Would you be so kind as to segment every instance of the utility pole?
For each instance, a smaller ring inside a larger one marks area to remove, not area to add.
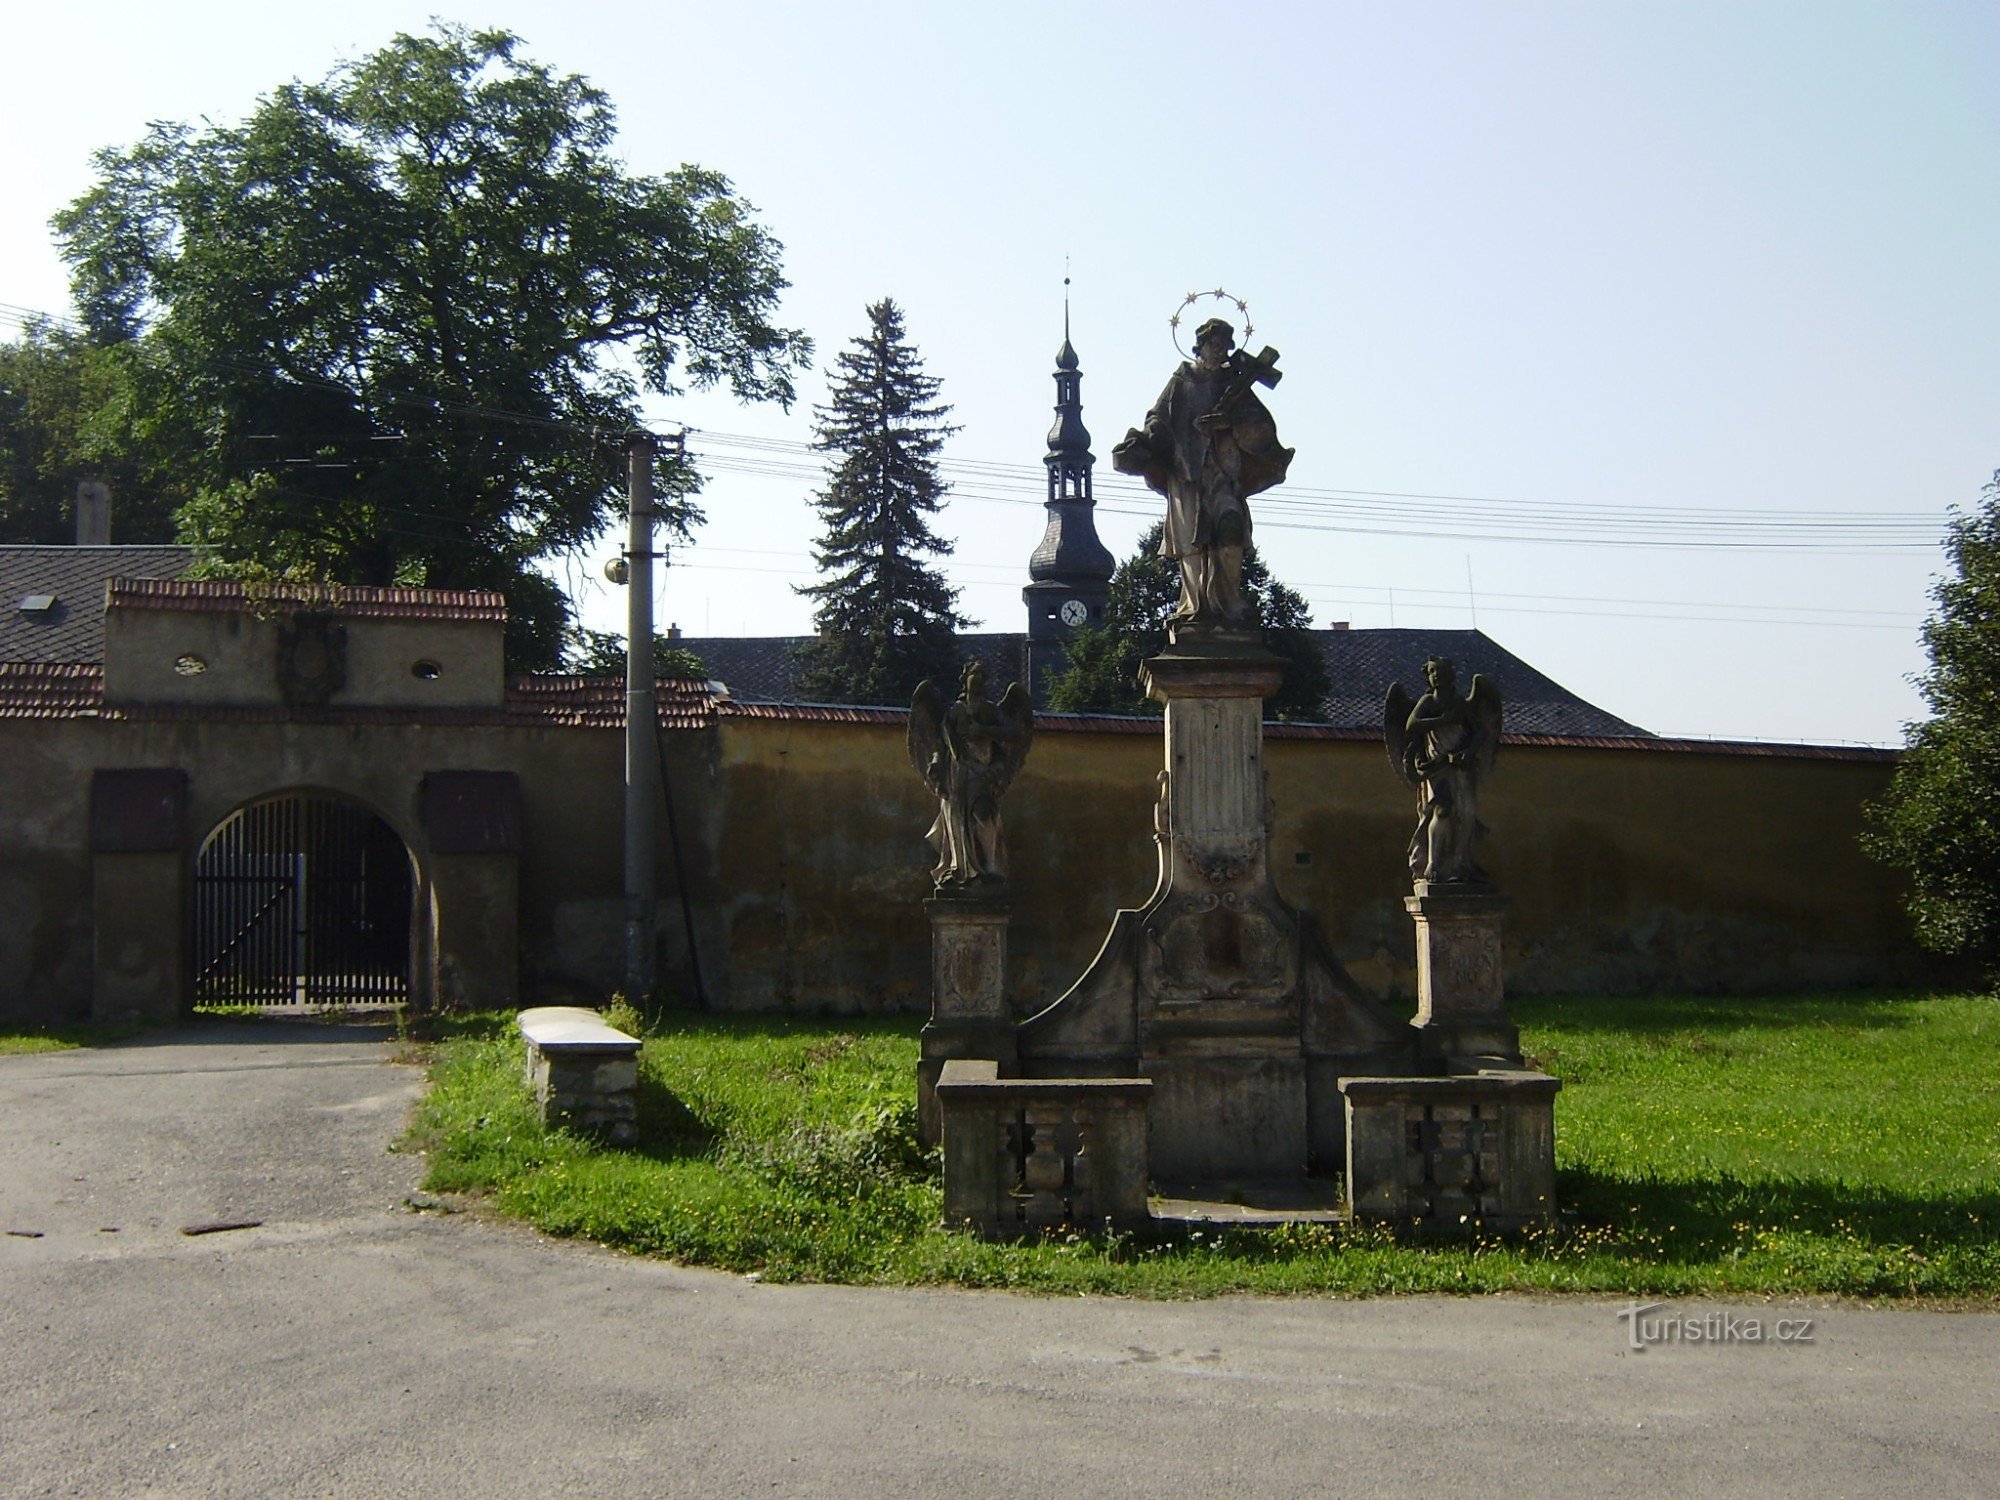
[[[653,492],[654,435],[640,428],[626,435],[629,530],[627,547],[628,627],[624,805],[625,995],[633,1005],[647,1005],[656,990],[657,863],[656,842],[661,798],[656,677],[654,660],[653,571],[656,515]]]

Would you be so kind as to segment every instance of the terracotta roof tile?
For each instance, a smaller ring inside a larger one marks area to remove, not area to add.
[[[626,722],[626,692],[622,676],[542,676],[519,676],[508,681],[508,713],[514,721],[623,730]],[[707,728],[715,724],[720,684],[663,678],[655,685],[661,728],[673,730]]]
[[[113,578],[108,585],[105,607],[208,612],[234,611],[254,606],[322,609],[357,618],[403,618],[437,620],[464,620],[505,623],[505,596],[495,591],[417,589],[358,586],[281,587],[252,594],[236,580],[137,579]]]
[[[1599,736],[1504,733],[1503,744],[1512,746],[1804,759],[1894,762],[1902,753],[1895,749],[1853,745],[1814,745],[1774,742],[1670,739],[1645,735]],[[791,703],[744,703],[725,698],[716,706],[719,717],[792,722],[828,722],[901,726],[909,710],[867,706]],[[1043,712],[1035,714],[1036,733],[1101,733],[1159,737],[1163,720],[1157,715],[1122,716]],[[1382,729],[1277,721],[1263,725],[1266,739],[1382,744]]]
[[[625,722],[625,700],[622,679],[579,677],[522,677],[509,681],[505,704],[494,708],[396,708],[364,705],[297,708],[280,705],[210,705],[182,704],[103,706],[103,669],[94,663],[0,663],[0,718],[57,718],[90,717],[133,722],[283,722],[329,724],[403,724],[510,727],[583,727],[622,730]],[[658,687],[659,718],[663,730],[701,730],[715,724],[717,697],[710,684],[663,680]]]
[[[95,716],[101,711],[103,686],[102,668],[93,663],[41,662],[0,662],[0,718],[63,718]]]

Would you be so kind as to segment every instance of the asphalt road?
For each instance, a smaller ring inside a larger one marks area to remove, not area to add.
[[[408,1208],[422,1163],[388,1152],[420,1084],[378,1035],[349,1028],[238,1026],[172,1034],[109,1049],[0,1059],[0,1295],[0,1496],[943,1495],[1515,1495],[1993,1496],[2000,1493],[2000,1316],[1773,1304],[1673,1305],[1684,1319],[1759,1319],[1767,1342],[1632,1347],[1617,1302],[1535,1298],[1219,1301],[1173,1304],[952,1292],[768,1286],[543,1239],[505,1224]],[[1812,1320],[1810,1340],[1775,1343],[1778,1318]],[[252,1219],[262,1226],[189,1237],[183,1226]]]

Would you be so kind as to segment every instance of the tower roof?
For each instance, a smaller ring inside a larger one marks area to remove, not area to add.
[[[1068,309],[1065,301],[1064,338],[1055,356],[1056,416],[1048,434],[1044,462],[1048,470],[1047,522],[1045,533],[1030,558],[1029,571],[1036,584],[1059,584],[1100,591],[1115,569],[1115,562],[1096,534],[1093,516],[1092,473],[1095,461],[1081,413],[1079,359],[1070,339]]]

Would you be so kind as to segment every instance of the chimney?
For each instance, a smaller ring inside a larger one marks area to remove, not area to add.
[[[668,640],[678,640],[683,636],[680,628],[677,623],[673,623],[668,626],[667,635]]]
[[[109,546],[111,493],[108,486],[101,481],[83,480],[77,484],[75,507],[76,546]]]
[[[1334,631],[1349,631],[1351,622],[1342,620],[1330,622],[1329,628]]]

